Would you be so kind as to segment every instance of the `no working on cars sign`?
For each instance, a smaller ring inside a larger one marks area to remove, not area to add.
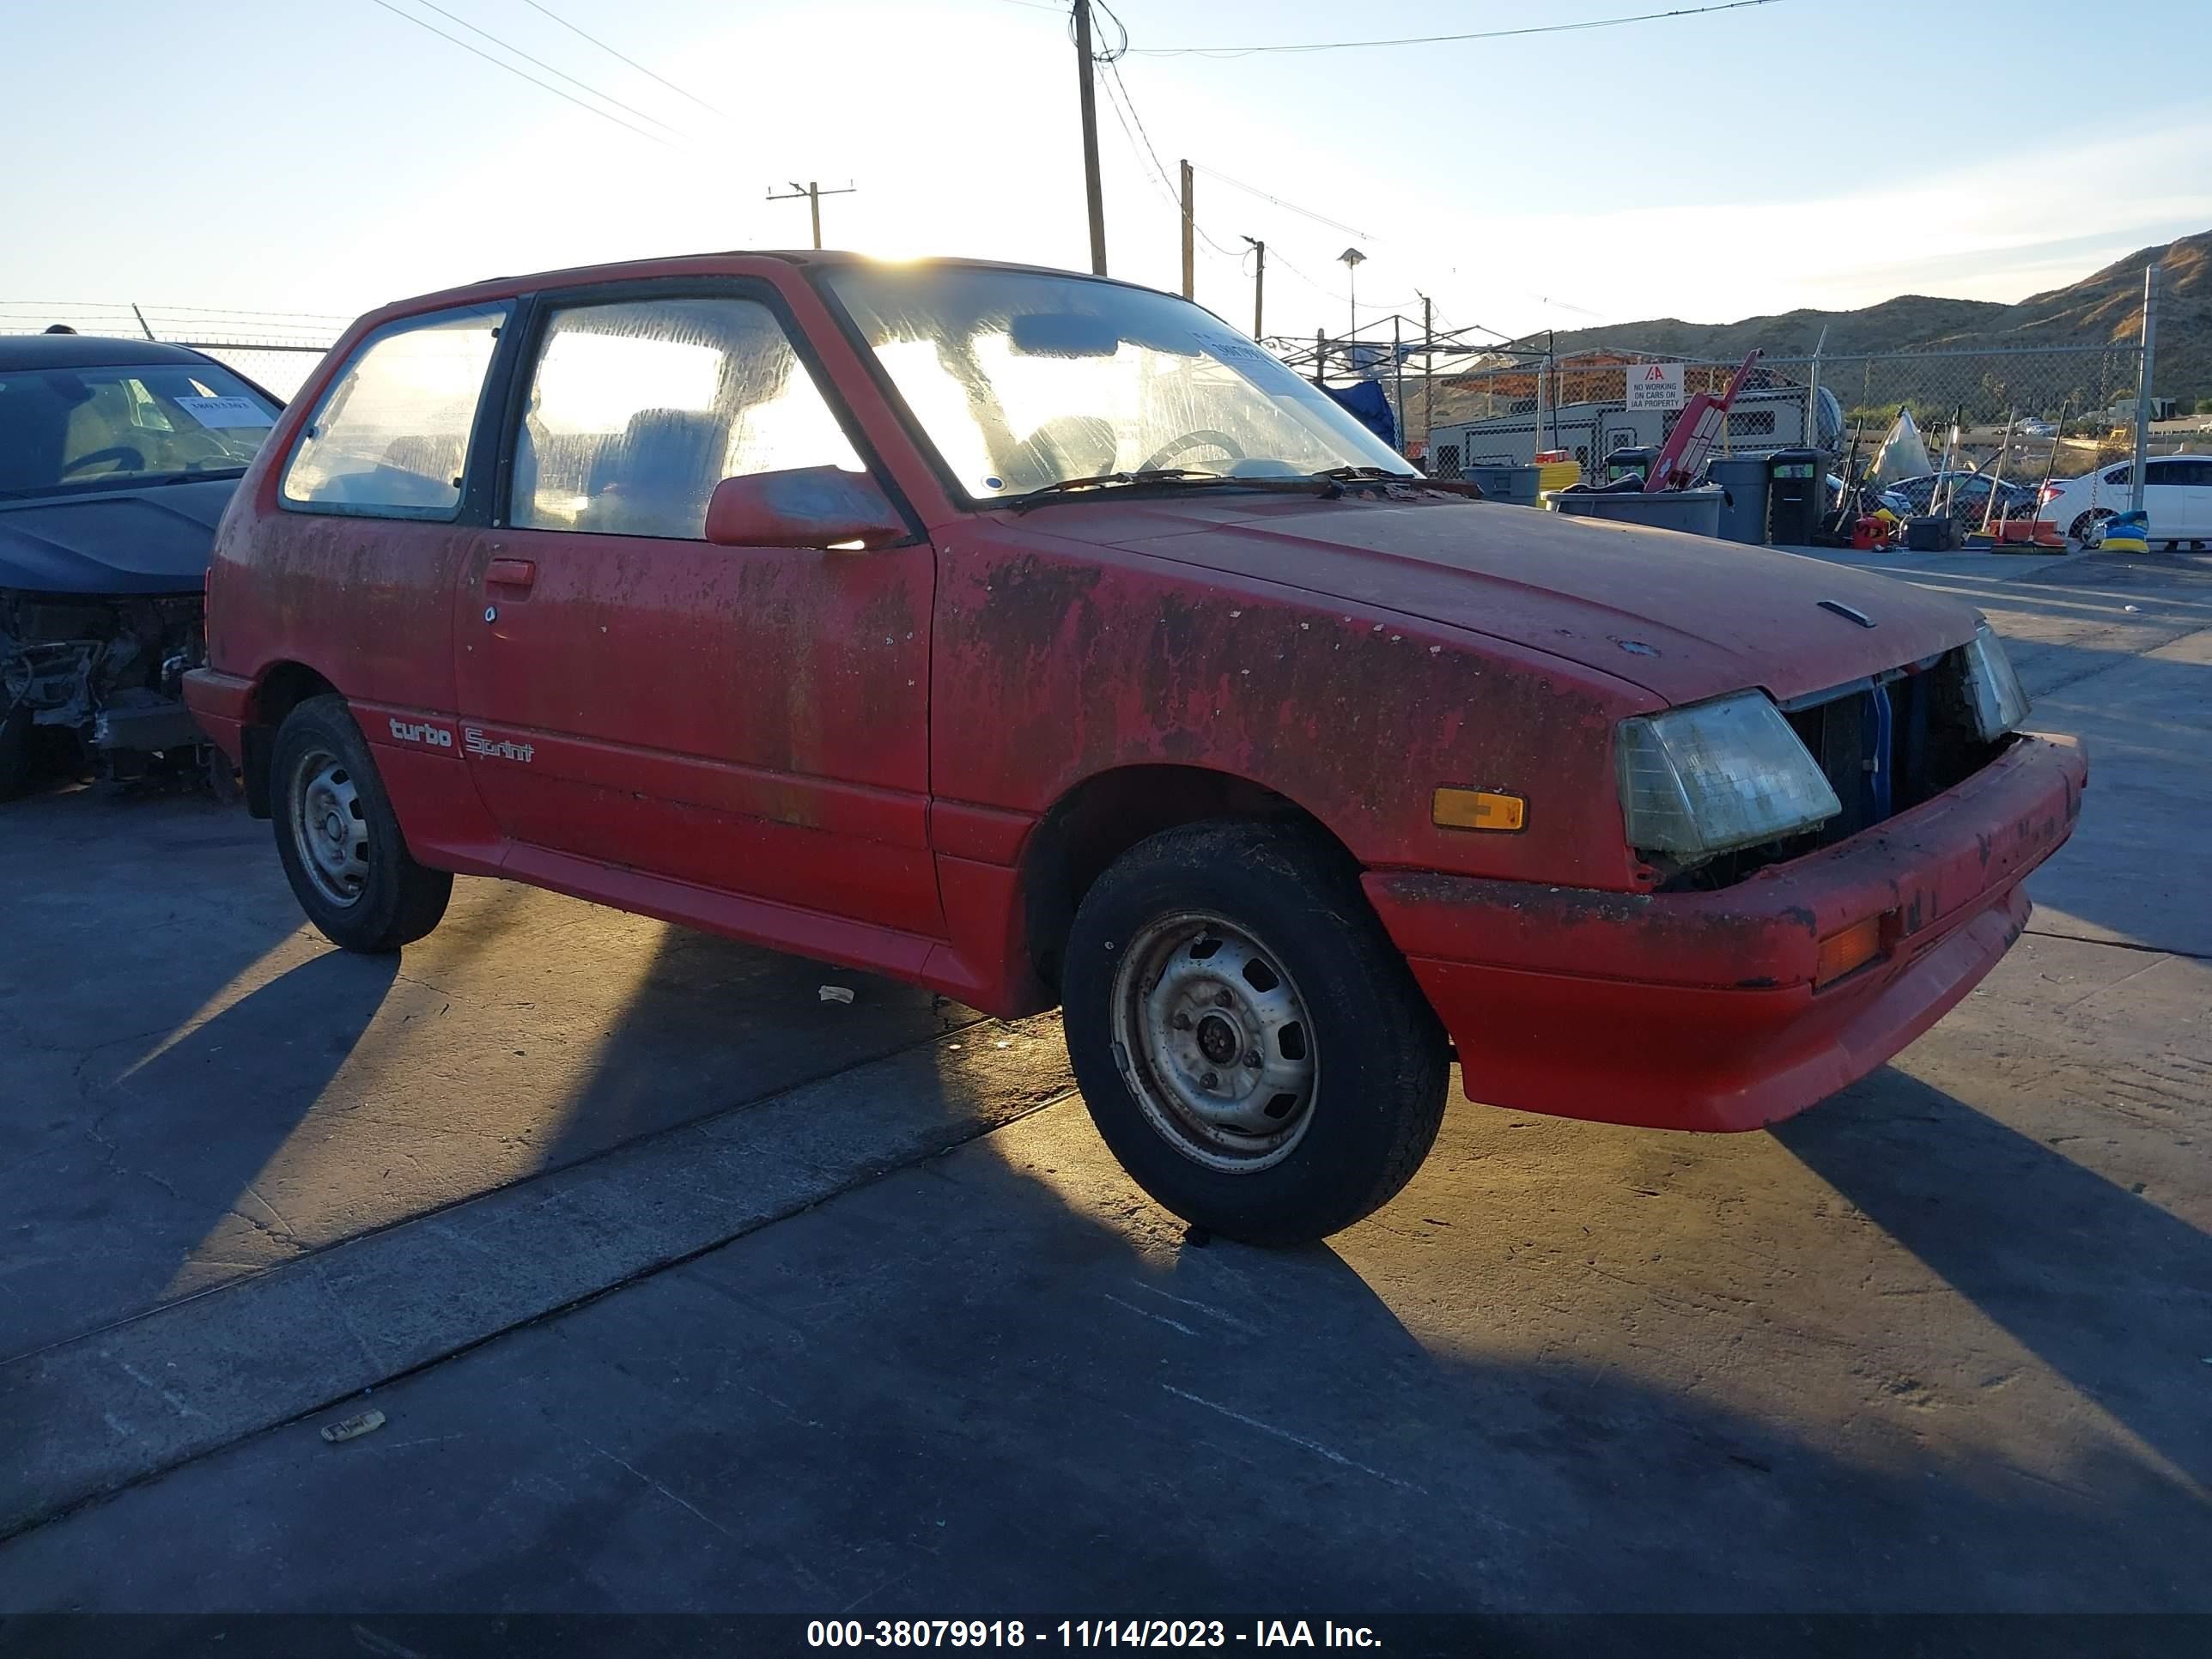
[[[1682,409],[1685,401],[1683,365],[1677,362],[1630,365],[1626,370],[1626,408],[1631,410],[1672,410]]]

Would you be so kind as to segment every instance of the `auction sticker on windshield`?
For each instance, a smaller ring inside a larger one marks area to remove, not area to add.
[[[271,422],[270,414],[249,398],[240,396],[185,396],[173,398],[175,404],[192,416],[204,428],[213,428],[269,426]]]
[[[1272,368],[1279,366],[1279,362],[1257,345],[1234,337],[1195,331],[1193,337],[1204,350],[1224,362],[1242,362],[1262,365]]]

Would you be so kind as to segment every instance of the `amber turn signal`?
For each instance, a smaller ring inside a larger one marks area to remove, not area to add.
[[[1814,985],[1817,988],[1840,978],[1877,957],[1882,951],[1882,918],[1875,915],[1856,923],[1820,940]]]
[[[1519,831],[1525,823],[1525,800],[1519,796],[1488,791],[1446,787],[1435,789],[1432,799],[1432,821],[1437,826],[1448,829],[1500,831]]]

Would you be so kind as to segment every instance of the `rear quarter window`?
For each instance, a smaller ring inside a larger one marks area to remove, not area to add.
[[[503,304],[432,313],[389,325],[364,341],[329,388],[303,431],[285,471],[280,497],[294,509],[382,517],[449,519],[458,514],[472,432],[497,337],[510,313]]]

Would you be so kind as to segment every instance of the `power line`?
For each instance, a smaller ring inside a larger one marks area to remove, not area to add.
[[[1167,171],[1152,144],[1141,118],[1113,59],[1103,59],[1111,102],[1115,103],[1118,121],[1126,106],[1127,119],[1122,123],[1126,136],[1130,121],[1135,124],[1136,133],[1129,138],[1133,149],[1141,137],[1143,154],[1139,156],[1140,162],[1149,155],[1158,184],[1172,206],[1181,212],[1182,204],[1168,179]],[[1194,217],[1192,225],[1198,236],[1218,253],[1234,258],[1240,256],[1212,236]],[[1112,95],[1118,90],[1118,100]]]
[[[537,0],[525,0],[525,3],[603,51],[726,121],[732,119],[726,112],[638,62],[556,14]]]
[[[514,56],[533,64],[612,106],[647,122],[676,137],[688,139],[690,135],[645,111],[621,100],[514,46],[511,42],[465,20],[431,0],[416,0],[417,3],[502,48]]]
[[[1455,43],[1600,29],[1640,22],[1718,13],[1774,3],[1774,0],[1724,0],[1720,3],[1601,19],[1500,29],[1425,36],[1247,46],[1141,49],[1127,48],[1139,55],[1155,57],[1198,56],[1220,58],[1234,58],[1264,53],[1299,53],[1350,49]]]
[[[542,80],[403,9],[386,0],[371,0],[373,3],[549,92],[597,116],[665,148],[676,149],[666,138],[635,125]]]
[[[1200,163],[1193,163],[1195,169],[1206,173],[1218,181],[1330,228],[1367,240],[1382,240],[1370,232],[1349,225],[1314,210],[1287,201]]]

